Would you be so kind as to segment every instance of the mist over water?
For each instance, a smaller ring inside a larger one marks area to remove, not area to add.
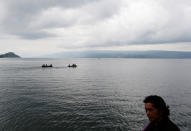
[[[182,131],[189,131],[191,128],[191,77],[191,59],[0,59],[0,130],[3,131],[86,131],[140,131],[148,121],[145,113],[143,101],[145,96],[154,94],[162,96],[170,107],[171,113],[170,118],[179,126]],[[54,68],[41,68],[41,64],[53,64]],[[67,68],[67,64],[77,64],[78,68]]]

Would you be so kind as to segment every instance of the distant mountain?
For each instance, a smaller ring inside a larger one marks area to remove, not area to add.
[[[48,55],[44,57],[55,58],[191,58],[191,52],[175,51],[155,51],[157,50],[151,51],[97,51],[93,50],[95,51],[83,51],[69,52],[65,52],[54,54]]]
[[[21,57],[17,55],[13,52],[7,52],[9,53],[2,54],[1,53],[0,58],[19,58]]]

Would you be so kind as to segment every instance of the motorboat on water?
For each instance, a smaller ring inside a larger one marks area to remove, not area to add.
[[[68,67],[71,68],[69,67],[76,68],[78,66],[75,64],[70,65],[69,63]]]
[[[43,63],[42,68],[53,67],[53,65],[51,64],[49,65],[45,64],[44,64]]]

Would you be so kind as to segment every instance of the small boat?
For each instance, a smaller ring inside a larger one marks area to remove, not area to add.
[[[43,63],[42,68],[53,67],[53,65],[51,64],[49,65],[45,64],[44,64]]]
[[[71,68],[69,67],[76,68],[78,66],[75,64],[70,65],[69,63],[68,67]]]

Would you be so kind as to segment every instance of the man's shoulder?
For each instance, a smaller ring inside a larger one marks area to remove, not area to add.
[[[166,129],[168,129],[170,131],[180,131],[180,130],[176,124],[175,124],[170,120],[168,120],[166,124]]]

